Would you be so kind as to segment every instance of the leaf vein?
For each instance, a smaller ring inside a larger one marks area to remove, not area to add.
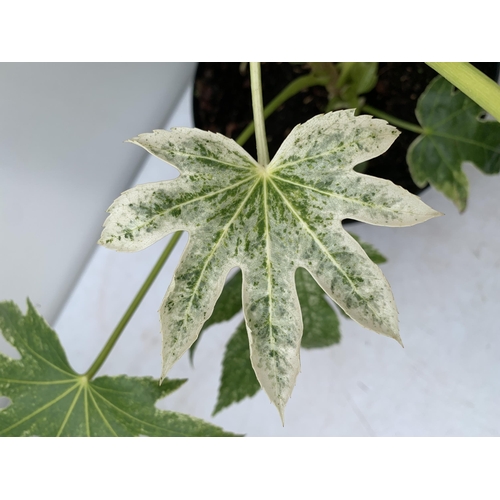
[[[339,146],[332,149],[315,155],[302,158],[286,163],[275,166],[271,163],[268,167],[270,172],[276,172],[282,170],[287,167],[295,165],[305,161],[312,160],[333,154],[337,152],[346,148],[346,144],[344,144],[341,146]],[[354,142],[347,144],[348,145],[354,144]]]
[[[241,165],[237,165],[226,162],[220,160],[215,158],[198,155],[176,151],[171,153],[180,156],[188,157],[201,160],[207,160],[212,161],[219,164],[224,165],[235,168],[241,170],[246,170],[251,171],[254,167],[254,165],[243,166]]]
[[[251,188],[246,196],[243,200],[234,214],[228,222],[224,227],[222,232],[220,236],[213,246],[212,250],[210,252],[204,262],[204,264],[197,281],[192,291],[191,295],[190,300],[186,308],[186,312],[184,317],[184,321],[186,324],[194,299],[195,295],[196,295],[204,273],[208,265],[227,233],[229,229],[236,219],[241,212],[243,208],[253,192],[255,188],[259,183],[258,179]]]
[[[289,209],[296,218],[303,226],[313,239],[322,251],[346,279],[349,283],[356,296],[362,300],[364,304],[368,307],[377,318],[379,314],[373,309],[369,301],[364,298],[357,290],[356,286],[321,241],[312,230],[306,222],[298,213],[295,208],[278,188],[275,183],[271,181],[274,187]]]
[[[65,374],[66,375],[73,376],[74,374],[65,370],[62,369],[56,365],[55,365],[39,354],[31,348],[28,343],[25,342],[23,338],[19,336],[18,340],[20,340],[29,351],[36,357],[40,359],[48,365],[60,372]]]
[[[448,139],[473,145],[481,148],[487,150],[491,151],[497,154],[500,154],[500,148],[496,148],[483,143],[478,142],[464,137],[456,136],[451,135],[439,132],[432,132],[431,135]]]
[[[268,194],[267,185],[267,178],[263,184],[264,191],[263,196],[264,209],[265,219],[266,253],[266,264],[268,288],[269,306],[269,337],[272,343],[275,344],[275,339],[273,335],[272,327],[273,315],[272,284],[272,280],[271,273],[272,275],[271,256],[271,248],[269,224]]]
[[[90,437],[90,421],[89,417],[88,398],[88,385],[85,385],[84,398],[84,405],[85,417],[86,427],[87,437]]]
[[[254,178],[256,176],[250,176],[237,183],[226,187],[219,190],[187,201],[170,207],[156,214],[152,217],[146,220],[143,224],[126,228],[130,230],[139,231],[150,224],[157,219],[164,216],[167,212],[172,211],[184,206],[212,197],[234,188],[238,187]]]
[[[95,394],[101,398],[106,403],[113,407],[116,410],[130,418],[144,425],[152,427],[164,431],[169,429],[156,425],[138,418],[115,405],[110,401],[99,393],[99,392],[94,390]],[[176,431],[176,433],[184,437],[188,437],[188,434],[181,433]]]
[[[3,434],[9,431],[25,422],[43,411],[48,408],[52,406],[65,397],[71,392],[78,387],[79,383],[77,382],[76,384],[54,399],[36,410],[29,415],[16,422],[16,423],[7,428],[0,431],[0,434]]]
[[[469,108],[475,105],[476,104],[472,101],[468,102],[464,101],[465,107],[463,104],[463,107],[454,112],[447,115],[447,117],[440,121],[432,124],[432,127],[439,127],[441,126],[452,119],[456,116],[459,115],[464,112]],[[437,109],[434,105],[433,110]]]
[[[77,392],[69,408],[58,432],[56,437],[59,437],[68,421],[71,414],[72,413],[78,399],[83,388],[83,385],[80,385],[80,389]]]
[[[40,381],[24,380],[8,379],[0,378],[0,383],[26,384],[31,385],[52,385],[65,384],[70,383],[75,381],[76,377],[75,377],[71,379],[70,379],[50,381]]]
[[[101,417],[106,426],[108,427],[112,434],[116,437],[118,437],[118,435],[114,430],[102,412],[93,395],[92,392],[94,392],[98,395],[99,395],[97,391],[95,391],[90,385],[89,388],[89,394],[92,400],[97,411]]]

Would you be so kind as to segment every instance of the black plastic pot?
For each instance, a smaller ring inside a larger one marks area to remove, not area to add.
[[[243,67],[238,63],[199,63],[196,74],[193,101],[194,122],[197,128],[218,132],[235,139],[253,118],[252,114],[249,71],[248,65]],[[379,63],[379,75],[377,87],[365,96],[367,104],[408,122],[418,124],[414,112],[418,98],[437,73],[424,63]],[[266,130],[268,138],[269,151],[271,158],[294,126],[324,112],[328,100],[327,91],[324,87],[317,86],[304,90],[286,102],[266,120]],[[390,180],[416,194],[422,191],[412,181],[406,161],[406,151],[418,134],[403,130],[401,135],[386,153],[370,161],[365,173]],[[288,83],[309,72],[307,65],[283,63],[262,63],[261,67],[264,103],[270,102]],[[472,63],[492,78],[498,78],[498,63]],[[255,141],[253,137],[243,146],[252,156],[256,157]]]

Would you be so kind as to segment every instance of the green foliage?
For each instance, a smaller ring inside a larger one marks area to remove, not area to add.
[[[390,287],[377,266],[371,261],[358,243],[343,229],[341,221],[346,218],[392,227],[413,225],[439,215],[416,197],[391,182],[353,172],[353,166],[385,152],[399,133],[384,121],[365,116],[354,117],[354,109],[317,116],[292,131],[268,166],[262,166],[233,141],[223,136],[197,130],[180,128],[141,135],[131,141],[179,169],[181,175],[174,180],[141,185],[123,193],[110,207],[100,243],[115,250],[132,251],[143,249],[174,231],[187,230],[190,234],[189,242],[160,309],[163,340],[163,376],[195,341],[203,325],[211,314],[229,271],[240,266],[243,274],[243,310],[251,341],[252,366],[260,383],[282,415],[300,369],[299,352],[302,333],[301,315],[295,285],[295,270],[304,267],[332,299],[361,325],[400,341],[396,309]]]
[[[216,406],[213,411],[213,416],[232,404],[240,401],[245,398],[254,396],[260,390],[260,384],[257,379],[250,360],[250,351],[247,331],[244,320],[239,325],[227,344],[223,359],[221,379]]]
[[[325,80],[324,86],[328,90],[329,100],[325,112],[346,108],[354,108],[361,107],[364,103],[362,95],[367,93],[375,87],[378,77],[378,62],[354,62],[326,63],[315,62],[310,64],[312,74],[318,78]]]
[[[412,177],[417,185],[424,187],[428,182],[454,202],[460,211],[465,210],[469,189],[468,180],[462,169],[462,163],[469,161],[486,174],[495,174],[500,172],[500,123],[482,120],[481,115],[485,113],[477,104],[460,91],[455,91],[453,85],[441,77],[436,77],[419,98],[416,110],[417,118],[424,131],[411,145],[407,154],[407,160]]]
[[[194,357],[194,353],[203,332],[212,325],[230,320],[235,315],[242,310],[242,300],[241,296],[242,284],[242,276],[240,271],[237,271],[225,284],[223,290],[209,319],[205,322],[200,334],[196,340],[192,345],[189,352],[191,362],[193,362]]]
[[[376,264],[382,264],[388,261],[386,257],[379,252],[372,244],[362,241],[358,236],[352,233],[349,233],[361,246],[366,253],[369,258]]]
[[[361,107],[364,102],[362,95],[367,93],[373,89],[377,82],[378,62],[343,62],[337,64],[340,74],[337,82],[338,90],[337,96],[332,96],[327,106],[326,111],[344,108],[354,108]]]
[[[191,416],[155,409],[156,401],[171,393],[183,384],[186,380],[167,380],[160,386],[157,380],[148,377],[102,376],[90,381],[72,369],[56,334],[28,301],[27,312],[25,316],[13,302],[0,302],[0,328],[6,340],[16,348],[22,357],[18,361],[0,354],[0,395],[8,397],[12,404],[0,412],[0,436],[225,436],[234,435]]]

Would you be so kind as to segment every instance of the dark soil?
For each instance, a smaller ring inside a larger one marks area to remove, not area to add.
[[[251,100],[249,70],[248,66],[241,68],[239,63],[200,63],[196,75],[193,104],[195,127],[220,133],[235,139],[253,118]],[[380,63],[378,82],[375,89],[365,96],[367,104],[406,121],[417,124],[414,111],[418,98],[430,81],[438,74],[424,63]],[[287,101],[265,121],[268,140],[270,158],[274,155],[283,141],[296,124],[303,123],[317,114],[323,113],[328,101],[327,92],[324,87],[315,86],[303,91]],[[409,146],[418,134],[403,130],[401,135],[386,153],[370,161],[365,173],[379,177],[389,179],[414,193],[422,191],[412,181],[406,162],[406,153]],[[285,86],[299,76],[310,72],[306,64],[275,63],[261,63],[264,104],[268,102],[278,94]],[[497,63],[473,63],[492,77],[496,77]],[[253,137],[243,146],[252,156],[256,157],[255,139]]]

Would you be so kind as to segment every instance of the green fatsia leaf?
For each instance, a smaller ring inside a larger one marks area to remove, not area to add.
[[[411,174],[416,184],[422,187],[429,183],[452,200],[460,211],[465,210],[468,194],[468,180],[462,169],[462,163],[469,161],[486,174],[495,174],[500,172],[500,123],[481,120],[480,116],[485,113],[477,104],[452,86],[447,80],[439,76],[431,82],[418,100],[416,111],[416,116],[424,131],[410,146],[406,155]]]
[[[191,362],[193,362],[194,354],[195,350],[203,332],[208,328],[214,324],[220,323],[224,321],[228,321],[242,309],[242,302],[241,295],[242,279],[241,272],[238,271],[227,281],[210,317],[205,323],[198,337],[191,347],[189,352]]]
[[[228,436],[233,435],[201,420],[183,414],[158,410],[155,406],[156,402],[182,385],[186,380],[165,380],[161,386],[158,381],[148,377],[102,376],[90,381],[75,372],[68,363],[65,353],[55,333],[28,301],[28,310],[24,316],[13,302],[0,302],[0,329],[7,341],[19,351],[22,359],[14,360],[0,354],[0,394],[11,399],[11,405],[0,411],[0,436]]]
[[[356,235],[352,233],[349,233],[361,246],[366,253],[369,258],[376,264],[381,264],[387,262],[387,260],[384,255],[383,255],[371,244],[363,241]]]
[[[196,339],[205,321],[210,317],[229,270],[240,266],[243,278],[243,307],[250,344],[251,360],[259,382],[282,415],[299,371],[299,351],[302,333],[302,323],[295,283],[295,270],[300,267],[307,269],[324,291],[361,325],[400,341],[396,309],[390,287],[377,266],[373,264],[361,247],[342,227],[341,220],[348,218],[378,225],[409,226],[439,215],[414,196],[389,181],[353,172],[353,167],[386,151],[399,133],[385,122],[365,115],[355,117],[352,109],[318,116],[294,128],[268,166],[264,168],[233,141],[219,134],[181,128],[141,135],[131,141],[176,167],[182,174],[174,180],[137,186],[121,195],[110,208],[100,242],[109,248],[125,251],[135,251],[146,247],[168,234],[178,230],[188,230],[190,239],[160,309],[163,340],[163,376]]]
[[[301,310],[301,314],[303,325],[303,333],[301,341],[301,347],[308,348],[314,348],[327,347],[340,341],[340,325],[336,313],[328,302],[324,292],[305,269],[301,268],[296,270],[295,282]]]
[[[223,359],[221,380],[220,383],[217,402],[212,415],[219,413],[220,411],[234,403],[238,402],[245,398],[254,396],[259,390],[261,386],[256,376],[250,360],[250,350],[247,331],[244,320],[239,325],[227,344]]]

